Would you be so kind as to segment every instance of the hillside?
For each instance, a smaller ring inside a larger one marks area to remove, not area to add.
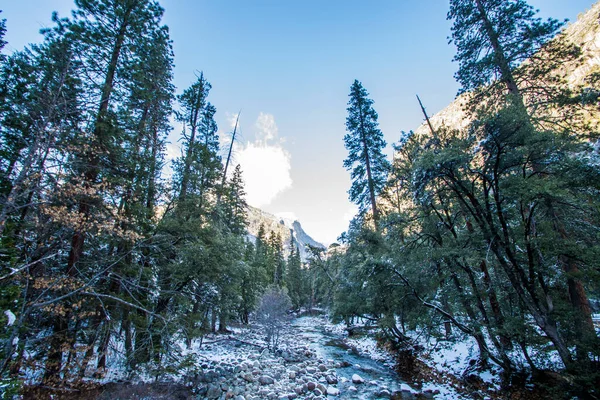
[[[600,24],[598,20],[600,13],[600,1],[592,6],[590,10],[579,15],[578,20],[569,24],[563,30],[562,35],[566,41],[573,43],[581,48],[583,62],[577,65],[567,62],[562,63],[561,68],[562,72],[566,71],[566,81],[573,87],[588,83],[590,77],[600,71]],[[459,95],[452,103],[430,117],[433,127],[438,128],[442,126],[460,130],[468,126],[470,121],[464,109],[468,94]],[[415,134],[429,134],[429,128],[425,122],[415,129]]]

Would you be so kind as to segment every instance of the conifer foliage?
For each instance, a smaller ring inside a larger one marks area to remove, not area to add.
[[[388,339],[403,351],[401,358],[411,360],[419,351],[411,341],[411,330],[424,331],[447,340],[468,335],[479,348],[477,367],[486,370],[492,363],[501,368],[508,379],[518,373],[537,374],[551,355],[563,362],[555,369],[575,377],[569,395],[597,394],[599,337],[592,320],[593,296],[598,294],[598,244],[592,239],[600,226],[597,155],[592,144],[598,129],[598,110],[584,100],[586,94],[597,94],[597,81],[588,78],[580,87],[567,80],[565,65],[579,66],[581,50],[556,32],[563,25],[555,20],[542,21],[524,0],[451,0],[448,17],[453,23],[451,41],[457,48],[458,71],[455,76],[461,87],[469,125],[462,129],[434,126],[426,115],[428,133],[405,133],[395,147],[394,161],[384,186],[369,186],[369,169],[373,169],[368,148],[354,132],[377,132],[372,103],[358,82],[353,85],[345,141],[350,154],[344,165],[348,168],[353,165],[351,199],[359,204],[363,212],[369,205],[381,228],[375,232],[360,218],[355,219],[342,239],[346,250],[327,259],[323,271],[340,270],[331,304],[336,315],[350,325],[356,317],[376,321]],[[376,200],[369,196],[373,192],[382,194]]]
[[[364,214],[370,206],[375,224],[377,225],[379,214],[376,199],[384,187],[389,168],[389,164],[383,153],[386,143],[381,132],[378,127],[378,115],[372,106],[374,101],[368,98],[368,93],[359,81],[355,80],[351,87],[347,111],[346,127],[347,133],[344,137],[345,148],[349,151],[348,157],[344,160],[344,167],[351,172],[352,185],[349,191],[349,198],[359,206],[360,213]]]
[[[28,383],[59,387],[93,377],[102,378],[111,364],[132,372],[143,368],[157,375],[179,368],[176,339],[188,345],[209,331],[227,332],[229,322],[238,319],[245,323],[258,306],[261,295],[274,281],[283,288],[286,270],[280,239],[261,237],[255,248],[246,238],[247,210],[241,165],[226,177],[221,158],[215,118],[216,108],[208,100],[211,86],[203,74],[177,97],[172,83],[173,55],[168,28],[161,23],[164,9],[154,0],[76,0],[72,18],[53,17],[54,26],[43,30],[44,41],[0,59],[0,130],[1,136],[0,173],[0,326],[0,384],[7,397],[17,392],[25,374],[37,377]],[[166,144],[173,115],[182,125],[182,156],[174,161],[172,181],[164,180]],[[4,21],[0,25],[0,50],[3,45]]]

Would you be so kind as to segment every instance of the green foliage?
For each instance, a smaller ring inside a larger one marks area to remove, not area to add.
[[[524,61],[533,56],[545,42],[554,37],[563,24],[553,19],[543,20],[534,17],[536,13],[533,8],[523,0],[451,0],[447,18],[453,22],[451,40],[457,48],[457,53],[453,60],[459,62],[459,69],[454,78],[462,85],[461,92],[467,92],[489,85],[499,76],[501,82],[512,79],[508,75]]]
[[[299,251],[294,240],[293,235],[291,235],[290,242],[290,253],[288,257],[287,264],[286,286],[287,286],[289,295],[294,309],[298,309],[307,304],[307,292],[306,271],[303,269],[302,262]]]
[[[344,160],[344,167],[351,172],[352,186],[349,192],[349,199],[358,205],[360,213],[365,213],[371,206],[375,222],[378,217],[375,197],[381,193],[386,181],[386,175],[389,169],[389,164],[383,153],[386,143],[383,138],[383,134],[378,127],[378,116],[372,106],[373,100],[369,99],[367,92],[359,81],[355,80],[351,87],[347,111],[346,127],[347,133],[344,137],[345,148],[349,151],[348,157]]]

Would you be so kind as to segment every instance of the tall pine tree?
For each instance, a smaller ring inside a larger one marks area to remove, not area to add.
[[[373,216],[373,220],[376,228],[378,227],[379,213],[377,206],[377,197],[385,186],[387,174],[390,166],[383,153],[386,143],[381,132],[378,127],[378,115],[372,106],[374,101],[368,98],[368,93],[359,81],[355,80],[351,87],[347,111],[346,127],[347,133],[344,137],[345,146],[349,153],[343,164],[346,169],[351,171],[352,186],[349,192],[349,198],[358,205],[360,213],[365,213],[370,205]]]

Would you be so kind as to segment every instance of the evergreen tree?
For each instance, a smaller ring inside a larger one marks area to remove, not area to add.
[[[457,53],[453,61],[459,62],[459,69],[455,76],[458,82],[462,85],[461,92],[471,91],[491,84],[498,76],[500,82],[504,84],[509,92],[514,95],[519,95],[519,85],[513,73],[514,69],[537,52],[543,44],[556,35],[557,30],[564,24],[552,19],[545,21],[535,17],[535,10],[523,0],[451,0],[448,19],[453,21],[451,41],[457,46]]]
[[[218,154],[219,148],[216,123],[214,117],[216,109],[206,100],[212,85],[202,75],[178,97],[181,109],[178,114],[178,118],[184,125],[184,157],[176,163],[176,178],[178,182],[179,192],[179,201],[187,200],[188,195],[195,196],[197,205],[201,207],[205,206],[206,197],[211,189],[215,187],[214,181],[219,175],[222,167],[220,158]],[[201,213],[207,210],[201,209]],[[181,201],[180,205],[186,204]]]
[[[386,143],[381,132],[378,127],[378,116],[372,106],[373,100],[367,98],[368,94],[359,81],[355,80],[351,87],[347,111],[346,127],[347,133],[344,137],[345,148],[350,152],[348,156],[344,161],[344,167],[351,172],[352,185],[349,191],[349,199],[359,205],[359,213],[365,213],[370,205],[376,229],[378,225],[379,213],[376,200],[385,185],[389,164],[383,153]]]
[[[271,283],[279,287],[283,287],[285,284],[284,280],[286,267],[283,252],[283,246],[280,234],[271,231],[268,241],[269,251],[269,268],[272,272],[272,279]]]
[[[493,147],[497,163],[523,163],[522,171],[528,171],[538,179],[527,182],[530,187],[534,182],[541,191],[559,174],[548,173],[548,166],[544,161],[552,153],[556,159],[562,158],[559,148],[579,148],[576,152],[585,152],[577,138],[586,136],[590,126],[578,112],[573,112],[571,104],[580,102],[560,73],[561,63],[578,58],[578,49],[563,44],[559,37],[541,51],[540,49],[556,32],[561,25],[555,20],[542,21],[535,17],[534,9],[522,0],[499,0],[452,1],[448,18],[453,19],[452,39],[458,51],[455,59],[460,65],[457,77],[464,90],[476,89],[487,97],[483,102],[477,102],[475,109],[482,118],[472,129],[486,143],[493,139],[499,147]],[[563,267],[573,312],[574,334],[577,337],[577,358],[584,363],[588,359],[588,350],[597,339],[591,318],[591,308],[581,275],[586,266],[576,260],[580,259],[579,254],[571,252],[567,243],[582,232],[566,218],[570,196],[564,191],[565,198],[539,194],[546,199],[536,211],[545,210],[543,217],[531,213],[528,218],[535,227],[547,216],[552,222],[553,233],[564,245],[562,254],[556,258],[557,264]],[[549,333],[566,366],[574,365],[564,337],[554,324],[553,318],[548,321],[537,322],[553,332]],[[496,76],[507,97],[491,97],[497,85],[491,80]],[[529,303],[529,309],[534,315],[545,315],[547,312],[542,305],[541,309]],[[525,68],[517,68],[525,59],[530,59]],[[485,110],[477,103],[493,105]],[[529,91],[542,87],[543,94]],[[513,280],[513,285],[527,287],[526,283],[518,284]],[[539,246],[530,244],[531,247],[544,252]],[[490,180],[504,180],[498,175]],[[594,207],[591,203],[582,208]],[[580,173],[585,175],[588,173],[582,170]],[[554,305],[547,306],[552,311]],[[549,125],[548,120],[556,122]],[[527,198],[527,203],[534,200]]]
[[[6,31],[6,19],[0,19],[0,52],[2,51],[4,47],[7,43],[3,38],[4,38]],[[0,62],[4,61],[5,56],[2,54],[0,54]],[[1,14],[2,10],[0,10]]]
[[[293,308],[298,309],[306,304],[306,285],[305,278],[299,251],[294,239],[293,235],[290,235],[290,253],[287,262],[287,267],[286,284],[288,288],[288,293],[292,302]]]
[[[242,235],[246,232],[247,222],[247,204],[245,198],[244,184],[242,174],[241,166],[238,164],[235,168],[233,175],[225,188],[225,195],[222,199],[225,214],[224,217],[227,225],[231,232],[236,235]]]

